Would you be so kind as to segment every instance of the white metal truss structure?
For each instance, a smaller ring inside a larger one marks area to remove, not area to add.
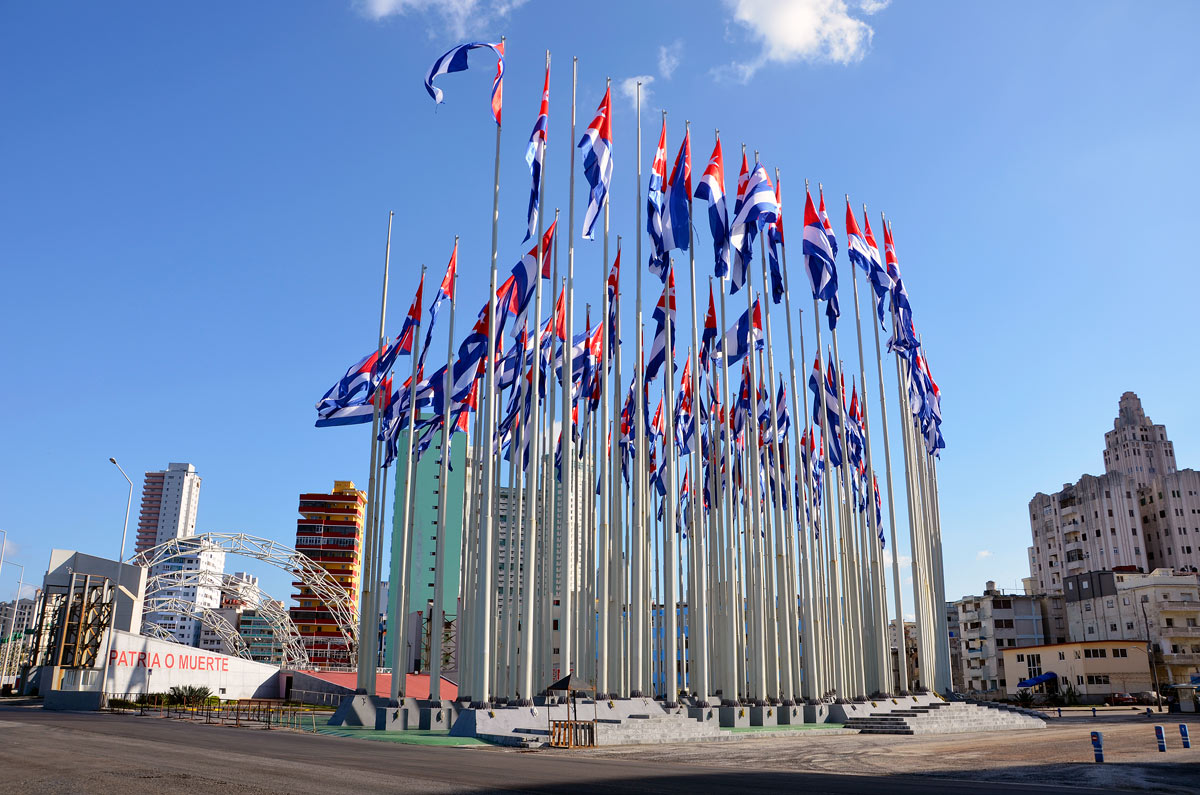
[[[235,596],[244,596],[248,588],[252,593],[253,608],[267,623],[271,630],[274,644],[280,649],[282,666],[300,670],[309,667],[309,657],[298,629],[286,609],[281,608],[256,585],[248,585],[245,581],[236,580],[230,575],[222,575],[219,583],[206,583],[209,573],[197,571],[177,571],[158,574],[147,581],[145,616],[151,613],[151,603],[157,599],[170,598],[178,588],[201,585],[210,585]],[[151,634],[145,629],[152,624],[148,619],[143,622],[143,634]],[[155,607],[155,612],[165,612]]]
[[[233,655],[246,659],[250,658],[249,649],[237,629],[216,611],[208,608],[199,608],[192,602],[175,597],[146,598],[144,609],[147,615],[151,613],[185,615],[195,615],[201,622],[202,626],[214,632],[222,640],[224,649],[230,650]],[[152,634],[146,632],[147,627],[162,628],[146,620],[143,624],[143,634]],[[164,630],[158,637],[179,642],[168,632]]]
[[[242,533],[206,533],[183,539],[173,539],[134,556],[130,562],[148,569],[178,557],[186,557],[195,554],[195,541],[200,540],[213,544],[226,553],[248,557],[270,564],[291,574],[313,593],[330,611],[346,644],[352,666],[356,664],[358,643],[358,617],[354,600],[324,568],[302,553],[274,541]]]

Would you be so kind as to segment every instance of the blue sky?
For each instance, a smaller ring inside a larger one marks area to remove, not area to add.
[[[0,195],[0,362],[7,408],[0,435],[0,527],[10,532],[10,555],[38,576],[55,545],[113,557],[119,541],[126,485],[106,459],[115,455],[132,475],[190,460],[205,477],[198,529],[246,532],[288,542],[294,538],[296,494],[328,487],[336,477],[366,481],[367,431],[312,428],[314,402],[348,363],[373,346],[387,212],[396,211],[391,298],[393,334],[424,262],[439,277],[455,234],[461,235],[462,307],[471,315],[486,296],[494,133],[486,108],[491,71],[484,63],[442,80],[448,102],[436,110],[420,84],[431,61],[458,40],[509,36],[501,181],[500,266],[519,258],[528,178],[522,152],[537,111],[544,49],[553,50],[547,207],[567,206],[570,58],[579,56],[579,125],[586,126],[610,76],[615,85],[612,231],[628,240],[625,291],[632,296],[636,124],[621,83],[639,74],[652,78],[642,123],[645,171],[657,137],[657,108],[667,108],[672,158],[689,118],[699,172],[719,126],[727,155],[727,190],[733,190],[740,141],[781,171],[790,237],[798,240],[803,179],[824,182],[840,236],[843,192],[894,219],[901,265],[943,397],[948,448],[939,471],[949,598],[980,590],[987,578],[1011,589],[1026,572],[1029,497],[1102,468],[1100,452],[1122,391],[1137,390],[1153,420],[1167,424],[1182,464],[1200,463],[1192,347],[1196,261],[1186,242],[1194,226],[1199,124],[1195,4],[1061,3],[857,2],[660,2],[612,2],[597,16],[568,3],[378,0],[370,3],[138,4],[9,4],[1,26],[3,185]],[[600,293],[601,243],[577,244],[578,310]],[[707,226],[700,221],[698,270],[709,268]],[[288,576],[268,575],[266,589],[286,599]],[[842,355],[853,362],[852,322],[843,327]],[[12,595],[16,571],[4,567],[0,596]],[[579,179],[576,225],[587,201]]]

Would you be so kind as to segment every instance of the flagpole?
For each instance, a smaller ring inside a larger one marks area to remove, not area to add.
[[[562,536],[559,545],[561,580],[559,590],[560,664],[555,679],[572,672],[573,650],[573,610],[571,572],[573,541],[571,537],[575,522],[573,497],[574,457],[574,433],[572,413],[571,385],[574,325],[573,307],[575,174],[574,170],[575,156],[577,73],[578,57],[572,57],[571,147],[570,156],[569,199],[568,269],[565,308],[566,317],[565,326],[566,339],[563,343],[562,371],[562,469],[561,473],[562,495],[562,520],[559,525]]]
[[[696,665],[696,676],[691,689],[696,707],[705,708],[711,691],[708,666],[708,607],[707,602],[705,533],[702,528],[703,496],[703,480],[700,450],[702,434],[700,426],[700,409],[696,282],[694,229],[693,218],[693,195],[687,190],[689,255],[691,306],[691,349],[689,353],[689,369],[691,376],[693,438],[692,443],[692,484],[689,507],[692,513],[692,532],[689,545],[689,575],[694,601],[689,602],[688,616],[689,642]],[[690,154],[690,121],[685,120],[685,139],[689,141],[689,158]]]
[[[642,202],[641,185],[642,175],[641,80],[636,84],[636,116],[637,132],[636,153],[635,206],[636,218],[635,253],[635,334],[637,355],[635,399],[633,475],[630,555],[629,636],[629,697],[641,696],[647,687],[643,677],[643,625],[647,612],[643,556],[645,532],[643,491],[644,467],[644,401],[642,291]]]
[[[799,414],[798,401],[800,399],[795,367],[789,277],[787,264],[785,239],[781,228],[780,240],[781,276],[783,284],[786,326],[789,354],[788,358],[792,411],[797,430],[794,435],[795,465],[804,467],[804,511],[800,512],[798,533],[799,545],[797,567],[800,573],[801,609],[802,631],[798,633],[801,673],[799,681],[800,695],[806,700],[812,700],[820,695],[819,678],[816,662],[818,651],[823,645],[815,622],[813,578],[815,571],[812,566],[813,561],[808,549],[806,533],[807,522],[804,517],[811,511],[811,470],[804,463],[802,452],[804,442],[804,430],[809,423],[806,392],[803,397],[805,404],[804,414]],[[775,172],[777,190],[782,193],[778,167]],[[793,477],[793,487],[800,490],[799,480]],[[806,365],[803,347],[801,343],[801,362]]]
[[[621,646],[620,619],[624,597],[620,573],[626,570],[621,552],[624,521],[622,516],[620,469],[624,459],[620,457],[621,410],[622,404],[619,391],[621,387],[620,307],[620,269],[616,273],[617,281],[613,289],[613,306],[609,311],[616,319],[616,339],[610,339],[606,344],[606,351],[611,350],[613,373],[607,394],[612,410],[612,419],[605,452],[609,457],[609,485],[606,495],[609,502],[608,551],[607,561],[609,581],[603,597],[608,600],[608,643],[599,645],[598,654],[609,659],[605,668],[624,658],[620,652]],[[615,684],[621,682],[620,665],[615,673],[606,672],[608,697],[613,698],[626,689]],[[617,257],[621,255],[622,237],[617,235]],[[605,317],[606,334],[613,332]],[[612,530],[615,526],[618,530],[614,537]]]
[[[878,596],[880,589],[876,575],[878,571],[878,538],[880,531],[876,524],[875,505],[874,475],[870,429],[867,410],[867,384],[865,372],[865,359],[862,342],[861,315],[859,293],[857,285],[857,271],[852,260],[850,269],[853,292],[860,373],[860,379],[864,387],[861,409],[867,474],[863,486],[864,493],[867,499],[867,522],[870,533],[869,544],[869,559],[874,586],[873,593]],[[877,680],[874,684],[878,691],[887,692],[887,674],[888,660],[879,654],[879,640],[881,625],[875,625],[876,637],[872,639],[876,649]],[[877,615],[878,598],[872,605],[872,614]],[[846,193],[847,208],[850,208],[849,197]],[[881,634],[886,639],[886,633]]]
[[[358,639],[358,649],[347,649],[352,658],[357,650],[357,688],[360,693],[367,692],[374,693],[374,665],[370,655],[370,649],[368,616],[373,604],[372,600],[373,588],[368,582],[360,585],[360,597]],[[373,400],[372,422],[367,499],[365,522],[365,531],[362,548],[363,554],[360,571],[370,573],[372,569],[372,556],[374,544],[374,501],[380,407],[381,400]],[[377,347],[377,360],[382,357],[386,344],[386,309],[390,255],[391,232],[394,212],[389,212],[388,228],[381,296],[380,328]],[[374,389],[380,385],[372,383]]]
[[[782,637],[778,638],[778,644],[783,646],[782,667],[786,674],[779,677],[781,685],[780,698],[785,706],[794,705],[795,670],[793,656],[794,641],[797,630],[795,584],[790,575],[790,544],[785,541],[786,528],[779,526],[785,521],[782,506],[783,475],[777,399],[774,380],[776,371],[773,349],[773,329],[769,302],[764,300],[766,306],[763,312],[767,345],[767,363],[771,377],[768,383],[769,412],[772,424],[771,440],[769,449],[770,465],[776,473],[775,502],[776,518],[775,522],[776,609],[784,612]],[[760,260],[764,289],[769,284],[766,259],[764,233],[760,238]],[[780,627],[778,619],[775,626],[778,637]]]

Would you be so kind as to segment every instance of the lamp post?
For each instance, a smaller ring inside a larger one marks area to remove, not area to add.
[[[119,594],[123,572],[123,563],[128,523],[133,491],[133,483],[113,456],[108,460],[114,465],[129,484],[129,488],[117,568],[117,580],[114,592],[105,653],[100,684],[100,706],[104,706],[106,698],[104,689],[106,684],[114,634],[117,605],[117,598]]]
[[[1157,672],[1157,667],[1154,660],[1153,645],[1150,633],[1149,624],[1144,602],[1140,602],[1140,606],[1144,621],[1147,638],[1147,652],[1148,662],[1151,672],[1158,712],[1162,712],[1162,701]]]
[[[21,573],[13,606],[9,623],[9,627],[5,642],[3,655],[0,661],[0,684],[2,684],[3,677],[7,675],[8,664],[11,654],[9,650],[12,642],[12,636],[15,631],[15,626],[16,614],[19,606],[23,585],[24,565],[10,562],[10,565],[16,566],[21,569]],[[0,632],[4,628],[0,626]]]

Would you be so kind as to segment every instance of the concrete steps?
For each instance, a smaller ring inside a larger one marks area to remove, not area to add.
[[[935,702],[930,704],[874,713],[868,716],[851,718],[845,724],[847,729],[855,729],[864,734],[933,734],[1045,728],[1044,721],[1023,711],[1002,709],[986,705],[961,702]]]

